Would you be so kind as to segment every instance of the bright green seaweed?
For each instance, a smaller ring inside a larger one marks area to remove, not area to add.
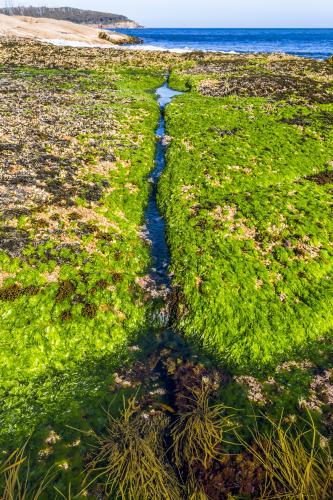
[[[332,265],[332,182],[325,182],[325,172],[332,170],[333,146],[332,123],[327,118],[333,116],[332,104],[304,105],[253,97],[205,97],[193,91],[174,101],[167,111],[168,133],[171,137],[167,168],[161,180],[159,198],[168,222],[168,239],[171,250],[174,285],[179,287],[180,305],[178,326],[184,334],[202,345],[221,362],[244,368],[251,365],[259,367],[282,358],[295,349],[329,332],[333,324]]]

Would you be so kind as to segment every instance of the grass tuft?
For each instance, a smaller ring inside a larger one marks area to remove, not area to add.
[[[295,425],[283,426],[282,419],[277,423],[265,417],[270,425],[269,431],[261,432],[257,424],[253,433],[253,442],[251,446],[242,441],[246,448],[258,461],[263,467],[266,473],[266,480],[262,487],[262,499],[277,498],[284,498],[302,500],[312,499],[317,500],[328,500],[332,498],[333,490],[333,477],[332,458],[329,448],[322,445],[322,438],[309,414],[306,431]]]
[[[191,396],[188,396],[188,407],[180,413],[172,427],[171,434],[173,445],[173,454],[175,465],[179,468],[185,465],[190,467],[195,462],[200,462],[206,469],[212,460],[216,460],[220,459],[222,455],[221,444],[224,430],[231,428],[231,421],[223,415],[225,407],[222,403],[211,405],[209,401],[209,391],[203,384],[202,387],[190,390]]]
[[[0,496],[1,500],[39,500],[47,488],[54,478],[53,469],[50,469],[39,483],[38,487],[32,491],[29,488],[28,483],[30,472],[27,458],[25,452],[26,445],[13,451],[0,465]],[[23,467],[27,467],[26,473],[23,473]]]
[[[92,477],[87,487],[97,483],[105,492],[108,497],[134,500],[143,499],[158,500],[162,498],[172,500],[180,498],[178,482],[173,472],[164,459],[163,442],[163,431],[167,423],[165,417],[154,415],[143,415],[139,412],[135,400],[131,398],[125,407],[119,420],[109,415],[109,422],[106,436],[97,437],[97,452],[88,467],[87,481]]]

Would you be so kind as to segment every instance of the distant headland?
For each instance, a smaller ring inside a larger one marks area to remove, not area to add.
[[[69,7],[57,7],[55,8],[43,6],[39,7],[27,6],[20,6],[0,9],[0,14],[3,14],[11,16],[26,16],[40,18],[49,18],[64,21],[68,21],[80,24],[92,25],[98,27],[121,28],[137,28],[142,27],[136,22],[123,15],[81,9]]]

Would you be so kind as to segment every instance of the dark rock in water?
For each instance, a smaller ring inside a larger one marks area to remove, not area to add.
[[[138,37],[134,36],[131,36],[129,37],[130,39],[128,43],[131,44],[143,44],[144,42],[143,40]]]

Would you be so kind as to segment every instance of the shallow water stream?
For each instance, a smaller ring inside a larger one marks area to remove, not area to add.
[[[160,108],[160,116],[156,132],[157,142],[155,157],[155,167],[149,177],[149,181],[153,184],[145,214],[148,237],[151,242],[151,254],[152,262],[149,270],[151,278],[153,279],[157,288],[164,288],[169,289],[171,284],[169,274],[170,255],[166,240],[165,221],[159,210],[157,202],[157,192],[158,180],[166,165],[166,151],[167,147],[166,134],[166,127],[164,113],[165,108],[172,100],[172,98],[183,93],[171,89],[167,82],[156,90],[158,101]]]

